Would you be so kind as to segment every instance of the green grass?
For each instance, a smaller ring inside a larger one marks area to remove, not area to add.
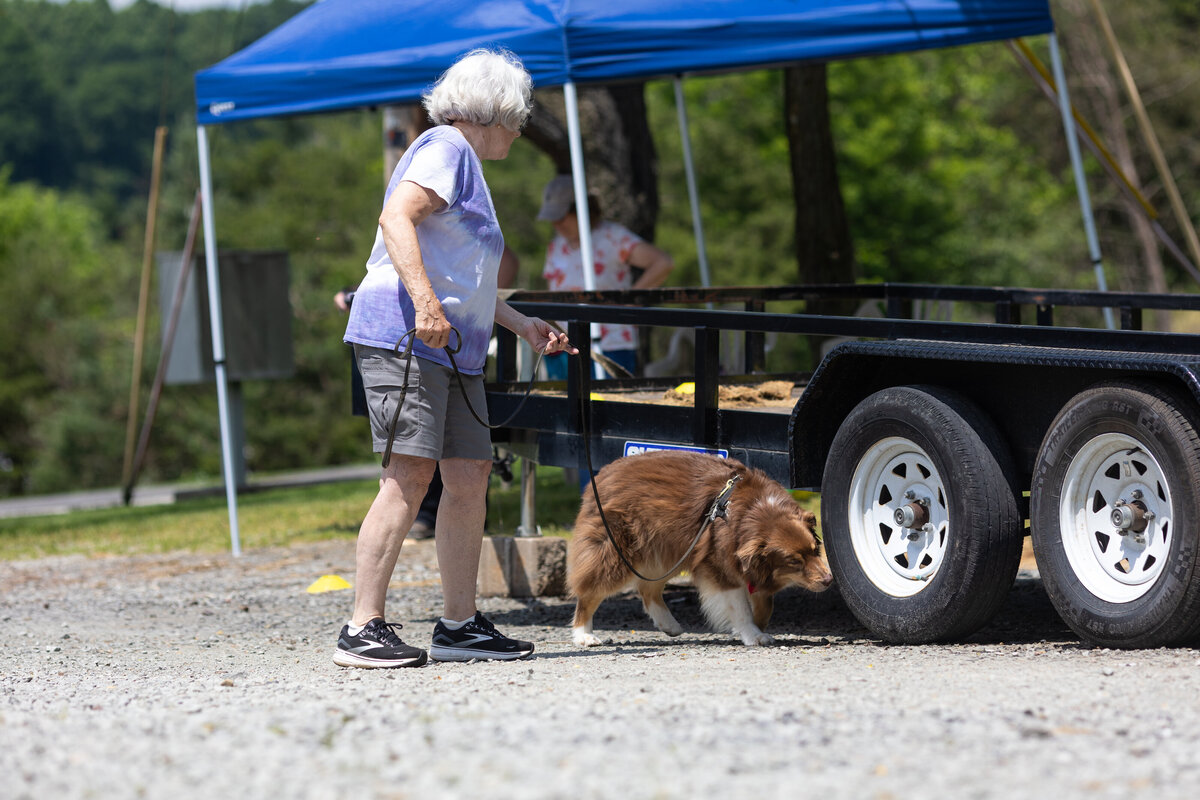
[[[55,555],[123,555],[177,551],[220,552],[229,550],[229,523],[224,494],[163,505],[91,510],[58,515],[0,519],[0,560],[19,560]],[[247,492],[239,496],[239,533],[243,549],[257,548],[344,537],[352,540],[377,491],[377,480],[328,483],[316,486]],[[578,509],[578,490],[564,482],[560,468],[538,467],[535,520],[545,535],[566,535]],[[489,494],[488,529],[493,534],[514,533],[520,522],[519,462],[513,486],[503,490],[494,476]]]
[[[229,550],[229,524],[224,495],[182,500],[170,505],[89,510],[60,515],[0,519],[0,560],[7,561],[58,555],[127,555],[178,551],[221,552]],[[339,538],[353,539],[379,487],[375,480],[332,483],[308,487],[255,491],[239,495],[239,532],[243,550]],[[566,481],[560,468],[539,466],[537,472],[535,521],[544,535],[568,536],[579,506],[578,486]],[[504,490],[494,475],[490,487],[487,529],[492,534],[514,534],[520,523],[520,486],[518,461],[512,486]],[[819,513],[817,495],[798,491],[794,494],[803,506]]]

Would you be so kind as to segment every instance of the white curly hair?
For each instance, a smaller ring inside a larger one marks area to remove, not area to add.
[[[484,126],[500,125],[513,132],[519,132],[529,117],[532,104],[532,79],[517,56],[509,51],[501,49],[493,50],[482,48],[466,53],[448,69],[423,96],[423,104],[434,123],[441,125],[462,121]]]

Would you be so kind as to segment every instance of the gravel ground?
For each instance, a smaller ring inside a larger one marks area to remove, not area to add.
[[[673,640],[653,630],[631,594],[606,600],[595,621],[613,644],[583,652],[571,644],[568,630],[573,604],[564,599],[481,599],[481,607],[504,631],[538,643],[534,659],[507,663],[431,664],[419,669],[366,671],[339,669],[330,661],[337,632],[350,611],[350,592],[307,595],[306,586],[325,573],[353,579],[353,542],[339,541],[249,552],[239,558],[182,554],[125,558],[53,558],[0,565],[0,798],[382,797],[659,798],[718,796],[773,798],[1193,797],[1200,780],[1200,653],[1194,650],[1114,651],[1083,647],[1056,617],[1034,572],[1023,571],[997,621],[962,645],[883,647],[855,623],[835,594],[781,593],[770,630],[782,643],[776,648],[745,648],[727,636],[702,631],[695,591],[678,585],[666,596],[688,633]],[[440,603],[432,541],[406,544],[389,596],[389,614],[406,624],[407,641],[426,646]]]

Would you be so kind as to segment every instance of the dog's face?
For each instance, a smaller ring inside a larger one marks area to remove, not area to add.
[[[817,535],[815,515],[793,503],[766,503],[750,510],[743,523],[748,528],[744,533],[744,541],[736,553],[749,586],[773,592],[790,585],[796,585],[813,592],[822,592],[832,584],[832,576],[822,556],[820,539]]]

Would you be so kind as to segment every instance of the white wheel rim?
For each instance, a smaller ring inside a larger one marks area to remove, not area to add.
[[[1172,503],[1168,482],[1158,461],[1141,442],[1125,434],[1107,433],[1094,438],[1085,444],[1068,465],[1059,504],[1059,525],[1064,551],[1073,573],[1087,590],[1101,600],[1113,603],[1129,603],[1146,594],[1166,568],[1173,529]],[[1135,497],[1154,515],[1141,534],[1123,533],[1114,524],[1111,516],[1121,502],[1131,503]]]
[[[941,476],[929,455],[910,440],[890,436],[874,444],[859,461],[851,481],[848,514],[851,542],[860,565],[873,586],[890,595],[900,597],[912,596],[922,591],[941,566],[947,549],[949,528],[948,497]],[[913,501],[905,496],[911,492],[914,499],[928,501],[929,524],[921,528],[904,528],[895,520],[896,509]]]

